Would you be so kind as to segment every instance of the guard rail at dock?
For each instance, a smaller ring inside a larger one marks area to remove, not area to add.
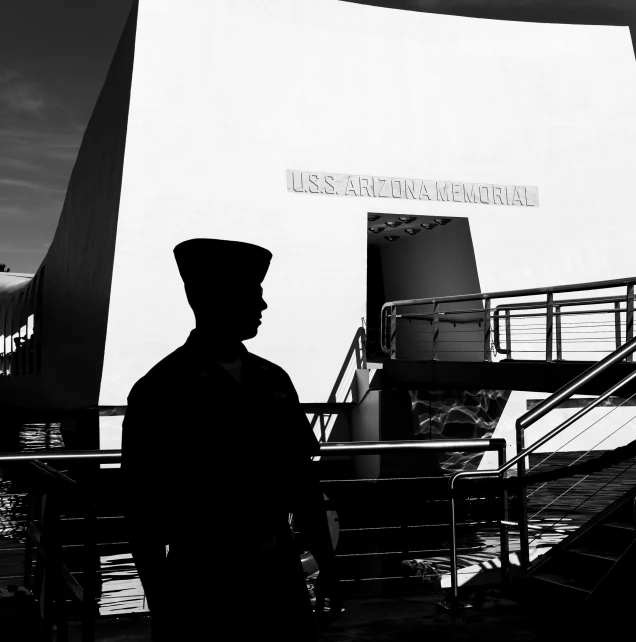
[[[96,509],[88,493],[82,491],[78,483],[63,472],[51,466],[84,463],[109,464],[121,462],[122,450],[88,450],[66,451],[53,451],[0,453],[0,465],[28,464],[35,467],[48,482],[45,501],[46,515],[40,527],[35,523],[39,520],[34,511],[36,505],[42,505],[42,494],[37,498],[30,496],[25,552],[24,583],[28,589],[31,585],[33,547],[38,552],[40,561],[35,570],[39,578],[46,568],[55,580],[46,584],[41,605],[40,641],[52,640],[54,623],[57,630],[57,640],[65,640],[66,631],[65,594],[69,594],[82,606],[82,642],[93,642],[95,634],[95,622],[98,612],[97,600],[92,589],[90,572],[84,572],[85,585],[81,585],[64,564],[61,555],[61,542],[55,528],[59,525],[61,503],[60,498],[69,491],[80,496],[85,505],[84,518],[85,547],[95,552],[96,520]],[[368,455],[392,453],[423,453],[456,451],[475,452],[497,451],[500,468],[505,463],[506,443],[503,438],[485,439],[416,441],[321,443],[320,448],[320,457],[351,455]],[[502,547],[507,544],[504,521],[507,517],[507,500],[504,495],[501,508],[500,534]],[[94,555],[86,554],[85,558],[89,564]],[[507,555],[501,571],[505,574]]]

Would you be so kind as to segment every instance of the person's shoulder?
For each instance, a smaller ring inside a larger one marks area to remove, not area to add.
[[[164,388],[168,389],[174,387],[175,378],[182,374],[187,361],[187,354],[184,346],[181,346],[162,359],[156,364],[134,384],[129,394],[129,398],[138,398],[150,395],[157,395],[160,390]]]
[[[289,379],[289,375],[287,373],[283,368],[276,364],[268,360],[253,353],[248,352],[249,357],[258,368],[264,372],[270,373],[275,376],[283,377]]]
[[[291,378],[285,370],[280,366],[264,358],[249,352],[248,353],[249,357],[262,373],[263,374],[269,377],[275,382],[286,387],[294,388]]]

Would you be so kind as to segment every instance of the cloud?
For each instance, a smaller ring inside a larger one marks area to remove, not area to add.
[[[62,189],[49,187],[30,181],[18,179],[14,179],[0,178],[0,185],[11,187],[16,187],[29,189],[39,191],[58,193],[65,193],[65,190]]]
[[[76,160],[81,142],[81,137],[75,129],[61,128],[54,132],[50,128],[43,130],[28,129],[23,123],[13,128],[0,129],[0,139],[3,143],[5,149],[3,158],[0,158],[0,166],[17,169],[36,169],[34,161],[39,165],[48,161],[62,161],[65,167]]]
[[[11,82],[5,87],[0,90],[0,104],[10,111],[16,113],[25,113],[37,116],[42,116],[45,103],[44,95],[32,83],[26,82],[15,83]]]
[[[11,169],[11,170],[30,171],[39,170],[40,166],[30,161],[17,158],[8,157],[4,157],[0,156],[0,168]]]
[[[50,129],[35,129],[17,125],[16,127],[0,129],[0,137],[5,143],[18,146],[32,144],[60,149],[77,150],[81,142],[82,137],[75,126],[66,126],[60,131],[54,131]]]
[[[50,149],[43,154],[45,156],[50,159],[63,161],[68,162],[75,161],[78,155],[79,144],[69,147],[68,151],[57,149]]]
[[[85,125],[81,124],[86,116],[76,102],[57,96],[58,89],[44,78],[40,81],[21,72],[0,66],[0,140],[3,148],[0,157],[0,258],[16,272],[34,272],[46,254],[54,234],[62,210],[70,174],[80,146]]]
[[[0,66],[0,109],[17,115],[24,114],[34,115],[41,118],[43,111],[47,103],[44,93],[37,84],[24,77],[16,70]]]
[[[50,243],[46,244],[39,242],[36,247],[35,244],[26,246],[6,245],[0,245],[0,254],[4,255],[15,254],[28,254],[26,255],[38,254],[46,250],[50,247]]]
[[[13,70],[0,66],[0,84],[8,83],[15,78],[17,78],[19,75],[17,71]]]

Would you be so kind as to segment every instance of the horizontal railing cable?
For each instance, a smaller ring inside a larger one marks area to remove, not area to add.
[[[614,482],[622,475],[630,471],[636,464],[634,461],[630,466],[625,468],[617,473],[612,479],[608,481],[602,486],[598,488],[588,497],[583,500],[575,507],[569,510],[559,518],[559,522],[563,521],[566,518],[574,513],[582,506],[603,490],[610,484]],[[587,479],[591,475],[587,475],[580,480],[575,485],[575,486]],[[535,537],[528,543],[530,545],[539,538]],[[531,517],[528,519],[532,519],[542,511],[541,510]],[[569,490],[562,494],[556,499],[558,499],[572,489],[567,489]]]
[[[635,419],[636,417],[632,417],[608,435],[606,436],[589,449],[583,454],[578,457],[569,467],[574,466],[591,452],[597,449],[599,445],[621,430]],[[530,519],[533,518],[551,505],[575,486],[581,482],[576,482],[571,488],[566,490],[557,498],[556,498],[536,512]],[[589,475],[594,473],[589,473],[582,479],[586,479]],[[593,471],[597,473],[601,471]]]
[[[425,359],[439,360],[451,340],[460,343],[463,335],[456,333],[459,324],[470,324],[463,332],[483,331],[483,339],[471,338],[471,343],[479,344],[485,361],[493,361],[488,344],[494,340],[495,350],[492,355],[502,354],[509,360],[519,353],[528,358],[534,351],[526,348],[537,343],[537,353],[545,351],[545,362],[567,360],[591,360],[630,339],[633,335],[634,297],[634,278],[607,281],[541,288],[414,299],[387,302],[382,306],[380,348],[393,359]],[[430,354],[417,356],[409,354],[417,351],[417,341],[429,341],[430,337],[415,337],[408,334],[403,323],[407,321],[428,321],[436,341]],[[593,296],[591,291],[608,291],[619,287],[624,289],[622,293]],[[451,322],[455,331],[450,337],[437,336],[448,329]],[[575,293],[574,297],[562,298],[565,293]],[[545,296],[545,300],[538,300],[538,296]],[[504,334],[506,346],[502,349]],[[455,306],[460,309],[445,309]],[[595,317],[601,323],[594,323]],[[460,349],[456,353],[466,352]]]
[[[622,399],[621,403],[611,407],[611,409],[606,414],[599,418],[559,447],[558,449],[550,453],[542,460],[533,466],[528,472],[530,472],[546,462],[549,459],[558,453],[573,441],[578,438],[600,422],[604,420],[615,411],[624,406],[632,399],[636,396],[636,391],[629,396],[629,397]],[[631,422],[635,418],[631,418],[627,423]],[[589,454],[591,449],[584,454]],[[620,430],[625,424],[616,430]],[[607,438],[606,436],[599,444]],[[575,463],[579,460],[577,459],[574,463]]]
[[[471,480],[471,484],[466,484],[463,490],[467,491],[470,487],[470,492],[475,492],[475,488],[496,492],[500,491],[502,487],[507,490],[515,489],[523,486],[552,481],[579,475],[587,475],[598,472],[636,456],[636,439],[624,446],[618,447],[611,451],[607,451],[591,460],[538,473],[530,473],[521,478],[515,476],[503,479],[492,478],[479,480],[475,478]],[[457,491],[462,493],[462,486],[457,486]]]

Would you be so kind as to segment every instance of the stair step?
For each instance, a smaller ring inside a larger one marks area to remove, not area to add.
[[[353,530],[341,529],[337,549],[338,554],[357,553],[380,552],[403,550],[440,549],[448,545],[448,525],[443,523],[434,525],[412,526],[407,528],[393,527]]]
[[[571,549],[568,549],[567,552],[576,554],[615,562],[620,559],[620,555],[611,552],[600,550],[594,547],[586,546],[581,545]]]
[[[601,526],[617,529],[635,531],[635,527],[634,523],[630,522],[616,521],[612,521],[610,522],[602,522]]]
[[[625,502],[614,511],[611,515],[611,521],[618,521],[634,523],[635,517],[635,510],[634,499]]]
[[[368,554],[337,555],[340,576],[342,580],[359,580],[371,578],[394,577],[411,577],[416,575],[416,571],[402,565],[403,560],[414,558],[423,558],[430,554],[428,551],[413,551],[408,554],[400,552],[388,552],[380,555]]]
[[[547,560],[545,564],[537,568],[532,575],[539,578],[546,574],[554,578],[563,578],[562,581],[573,588],[586,590],[591,592],[613,567],[615,561],[596,555],[582,555],[574,551],[567,549]],[[596,551],[595,547],[588,547],[588,550]],[[584,543],[579,545],[584,548]]]
[[[545,572],[541,572],[533,575],[533,579],[541,580],[549,583],[578,591],[585,594],[590,594],[591,590],[580,586],[579,581],[553,573]]]
[[[608,558],[615,557],[620,558],[634,540],[634,530],[623,527],[626,523],[613,520],[612,522],[600,523],[592,527],[573,543],[573,548],[577,549],[581,548],[599,553]],[[624,525],[616,527],[609,525],[614,523]]]

